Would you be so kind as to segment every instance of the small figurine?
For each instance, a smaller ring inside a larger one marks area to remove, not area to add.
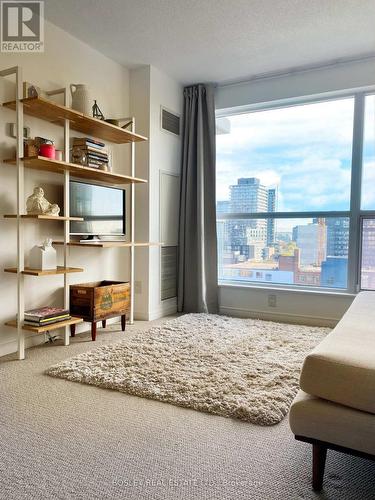
[[[32,194],[27,199],[26,205],[26,209],[28,214],[38,214],[47,215],[58,216],[60,212],[60,207],[56,204],[51,204],[44,196],[44,190],[40,187],[35,187]]]
[[[94,104],[92,107],[92,109],[93,117],[101,120],[105,120],[105,118],[102,112],[97,104],[97,102],[98,101],[94,100]]]

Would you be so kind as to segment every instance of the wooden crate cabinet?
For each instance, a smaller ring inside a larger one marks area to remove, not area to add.
[[[101,321],[104,329],[106,326],[106,320],[110,318],[121,316],[121,321],[122,331],[125,331],[126,321],[126,316],[129,312],[130,308],[130,282],[110,281],[105,280],[96,282],[72,285],[70,287],[70,308],[71,314],[84,320],[91,323],[91,330],[92,340],[96,341],[97,322]],[[75,325],[71,325],[71,335],[75,337]]]

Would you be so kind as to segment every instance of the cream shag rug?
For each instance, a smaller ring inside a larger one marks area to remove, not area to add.
[[[304,359],[311,349],[321,341],[331,329],[325,328],[285,324],[251,319],[240,319],[208,314],[188,314],[137,334],[119,343],[98,348],[51,367],[45,372],[49,375],[119,391],[219,415],[236,418],[261,425],[272,425],[280,422],[287,413],[298,388],[299,373]]]

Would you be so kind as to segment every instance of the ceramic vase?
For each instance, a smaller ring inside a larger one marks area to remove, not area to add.
[[[70,89],[72,97],[72,107],[73,109],[82,113],[88,116],[91,116],[91,107],[92,109],[91,102],[90,93],[88,87],[84,84],[71,84]]]

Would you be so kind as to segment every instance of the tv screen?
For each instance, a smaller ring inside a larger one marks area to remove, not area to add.
[[[118,236],[125,235],[125,191],[121,189],[107,187],[74,181],[70,181],[70,217],[84,217],[84,222],[74,221],[70,221],[70,234],[77,235],[98,235],[109,236],[114,235]]]

